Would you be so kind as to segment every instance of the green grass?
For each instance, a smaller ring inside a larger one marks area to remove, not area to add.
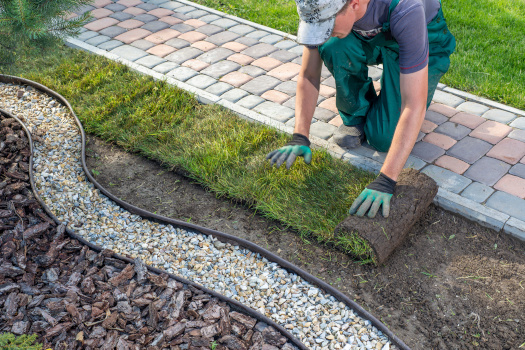
[[[455,88],[481,96],[521,109],[525,109],[525,34],[525,1],[497,0],[443,0],[443,9],[449,28],[457,40],[457,48],[451,59],[451,66],[449,71],[443,78],[441,82]],[[196,0],[195,2],[295,35],[299,19],[294,0],[233,0],[229,1],[207,0]]]
[[[318,241],[332,244],[366,261],[371,258],[369,249],[355,237],[346,237],[336,240],[333,236],[334,227],[344,219],[353,200],[373,178],[372,174],[358,170],[347,163],[334,159],[324,151],[315,151],[312,163],[308,165],[300,158],[290,171],[270,167],[264,155],[286,143],[289,136],[267,127],[246,121],[219,106],[201,105],[188,93],[132,71],[126,67],[98,56],[63,47],[37,55],[20,55],[18,64],[2,73],[21,76],[38,82],[60,93],[72,104],[86,131],[121,146],[129,151],[139,153],[185,173],[219,195],[242,201],[250,205],[261,214],[284,223],[306,237],[316,237]]]

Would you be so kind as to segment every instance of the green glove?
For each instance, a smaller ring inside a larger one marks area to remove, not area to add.
[[[298,156],[304,157],[305,163],[310,164],[312,157],[312,153],[310,147],[310,142],[307,137],[301,134],[295,133],[294,132],[292,140],[282,147],[269,153],[266,157],[266,159],[269,159],[272,166],[275,165],[278,169],[286,161],[286,168],[289,169],[293,164]]]
[[[382,206],[382,213],[385,218],[389,216],[390,208],[390,201],[393,195],[396,183],[396,182],[380,172],[378,178],[365,188],[365,189],[353,203],[348,213],[363,217],[368,212],[368,218],[374,218],[379,210],[380,206]]]

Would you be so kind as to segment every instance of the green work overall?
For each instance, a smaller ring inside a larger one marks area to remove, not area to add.
[[[400,118],[401,108],[399,53],[399,45],[390,33],[390,15],[400,0],[391,0],[387,21],[382,25],[382,31],[372,38],[366,38],[352,31],[346,38],[332,38],[318,48],[322,59],[336,81],[336,105],[344,124],[348,126],[363,124],[367,142],[377,150],[385,152],[390,148],[395,129]],[[441,8],[437,14],[427,26],[429,46],[427,109],[431,102],[440,78],[446,73],[450,65],[449,56],[454,52],[456,43],[454,37],[448,29]],[[368,65],[373,65],[383,63],[383,73],[381,79],[381,91],[378,97],[375,91],[372,79],[368,77]]]

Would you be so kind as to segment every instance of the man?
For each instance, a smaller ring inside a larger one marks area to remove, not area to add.
[[[427,109],[430,104],[440,78],[448,70],[450,63],[449,57],[455,49],[455,39],[446,26],[439,0],[296,0],[300,20],[297,41],[304,46],[301,71],[298,77],[295,114],[296,120],[292,141],[283,147],[268,154],[267,158],[278,167],[285,162],[288,170],[298,156],[303,156],[306,163],[310,163],[312,156],[308,137],[319,91],[322,61],[332,74],[336,83],[336,105],[344,124],[334,133],[334,141],[342,147],[350,148],[359,147],[364,140],[379,151],[388,152],[378,178],[368,185],[352,205],[349,212],[356,215],[374,217],[382,205],[382,216],[389,216],[390,202],[399,174],[403,168],[416,141]],[[366,65],[383,64],[380,95],[376,93]]]

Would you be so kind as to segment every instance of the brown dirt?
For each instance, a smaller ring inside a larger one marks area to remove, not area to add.
[[[97,172],[96,179],[115,195],[128,202],[153,212],[231,234],[251,241],[277,254],[342,291],[380,319],[412,349],[518,349],[525,346],[525,243],[506,235],[483,227],[432,205],[427,214],[411,229],[407,239],[384,265],[377,267],[359,265],[340,252],[299,236],[279,223],[262,217],[240,204],[221,199],[188,180],[145,158],[124,152],[116,146],[108,145],[90,136],[87,146],[87,166]]]

